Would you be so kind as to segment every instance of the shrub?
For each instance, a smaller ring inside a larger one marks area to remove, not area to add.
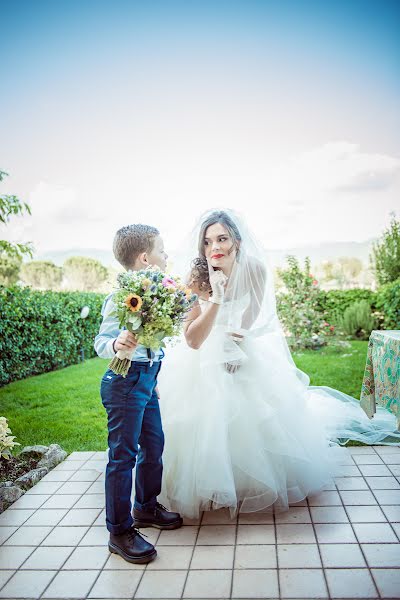
[[[98,331],[101,319],[100,311],[104,296],[100,294],[79,292],[68,292],[36,291],[29,288],[6,288],[0,286],[0,385],[33,375],[49,371],[79,362],[81,347],[88,358],[94,356],[93,340]],[[84,320],[79,317],[81,308],[86,305],[90,307],[89,316]]]
[[[392,283],[387,284],[378,289],[376,296],[376,308],[381,315],[382,323],[382,328],[387,329],[400,329],[400,278]]]
[[[340,327],[347,336],[358,339],[368,339],[371,332],[374,328],[375,324],[375,320],[371,313],[371,307],[367,300],[362,300],[354,303],[351,306],[347,307],[340,321]]]

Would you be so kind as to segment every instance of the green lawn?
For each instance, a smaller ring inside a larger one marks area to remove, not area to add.
[[[107,443],[106,415],[100,400],[99,389],[100,379],[107,366],[107,361],[96,358],[77,365],[12,383],[0,389],[0,415],[7,417],[12,433],[22,445],[59,443],[68,453],[77,450],[105,450]],[[294,358],[298,367],[309,374],[313,385],[328,385],[359,398],[367,350],[367,342],[352,342],[351,349],[345,350],[341,353],[330,349],[315,352],[309,351],[295,354]]]

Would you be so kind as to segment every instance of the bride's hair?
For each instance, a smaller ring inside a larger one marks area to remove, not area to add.
[[[214,211],[202,222],[200,229],[198,243],[198,248],[199,256],[192,261],[188,285],[197,287],[201,291],[211,292],[211,288],[209,280],[209,273],[208,266],[205,254],[205,238],[207,230],[210,226],[219,223],[225,227],[233,241],[232,247],[229,252],[230,254],[236,247],[236,253],[239,253],[241,238],[240,232],[237,226],[231,217],[224,211]]]

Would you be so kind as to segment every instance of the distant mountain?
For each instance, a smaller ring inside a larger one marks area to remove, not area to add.
[[[83,256],[92,258],[98,260],[105,266],[110,267],[117,267],[118,264],[115,260],[112,252],[104,249],[88,248],[76,248],[69,250],[49,251],[40,255],[40,256],[35,257],[35,260],[45,260],[54,262],[57,265],[61,266],[64,262],[67,259],[74,256]]]
[[[369,257],[374,239],[363,242],[329,242],[317,244],[312,244],[285,249],[280,249],[270,250],[269,255],[273,266],[282,266],[285,262],[286,255],[293,255],[302,260],[309,256],[313,265],[318,264],[326,260],[334,260],[340,257],[354,257],[358,258],[367,266],[369,263]],[[91,248],[87,249],[75,248],[74,249],[62,251],[49,251],[35,258],[38,260],[47,260],[52,261],[56,264],[61,266],[66,259],[72,256],[84,256],[93,258],[98,260],[104,265],[108,267],[121,268],[114,258],[111,250]]]

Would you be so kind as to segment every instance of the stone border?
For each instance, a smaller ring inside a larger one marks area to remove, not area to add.
[[[61,448],[58,444],[52,444],[49,446],[40,445],[24,447],[19,455],[34,456],[42,456],[35,468],[22,475],[14,481],[0,482],[0,514],[22,496],[26,491],[32,487],[39,481],[52,469],[67,457],[67,452]]]

